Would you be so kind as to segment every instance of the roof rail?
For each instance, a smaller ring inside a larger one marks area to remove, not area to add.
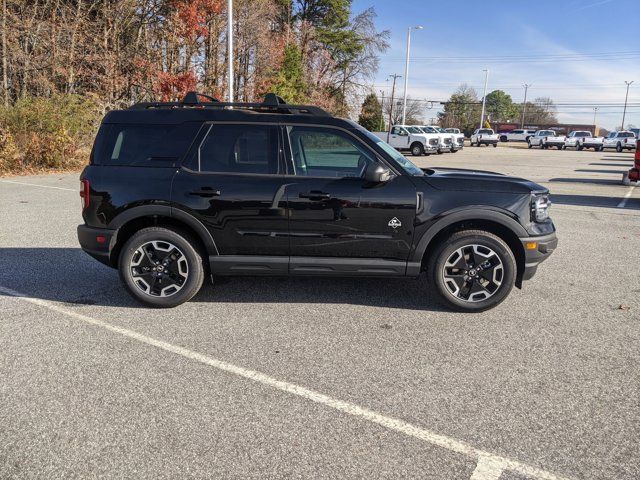
[[[236,109],[249,110],[258,113],[272,113],[301,114],[323,116],[332,116],[327,112],[319,107],[308,105],[289,105],[280,97],[273,93],[267,93],[262,103],[253,103],[221,102],[216,98],[196,92],[188,92],[185,96],[182,102],[145,102],[137,103],[130,107],[129,110],[162,109],[179,109],[184,108],[207,109]],[[208,102],[200,102],[198,97],[204,97],[208,99]]]

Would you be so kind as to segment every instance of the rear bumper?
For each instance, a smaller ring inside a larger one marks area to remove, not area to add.
[[[497,144],[500,141],[497,139],[480,139],[479,142],[480,144],[487,145]]]
[[[77,230],[78,240],[82,249],[88,254],[102,263],[109,266],[113,266],[111,263],[111,252],[116,236],[116,230],[94,228],[84,225],[78,225]]]
[[[548,235],[523,238],[520,239],[523,245],[525,254],[525,262],[522,280],[529,280],[534,276],[540,263],[546,260],[557,247],[558,241],[556,233],[554,232]]]
[[[582,145],[583,148],[597,148],[602,147],[602,143],[592,142],[583,142]]]

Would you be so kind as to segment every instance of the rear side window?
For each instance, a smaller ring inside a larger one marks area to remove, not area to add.
[[[119,124],[103,125],[98,136],[94,149],[94,163],[99,165],[138,166],[160,166],[177,162],[185,153],[193,140],[200,125],[191,123],[176,125],[131,125]]]
[[[203,172],[237,173],[252,174],[278,174],[278,128],[273,125],[235,124],[231,125],[213,124],[197,151],[199,170]]]

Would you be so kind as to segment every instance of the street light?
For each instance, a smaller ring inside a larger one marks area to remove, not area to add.
[[[621,130],[624,130],[624,127],[626,112],[627,105],[628,95],[630,85],[634,83],[634,81],[625,81],[626,86],[627,86],[623,113],[623,117],[622,121]]]
[[[233,65],[233,0],[228,0],[228,32],[227,30],[228,39],[228,102],[234,102],[233,79],[234,70]]]
[[[596,118],[597,112],[599,108],[600,107],[593,107],[594,113],[593,121],[594,129],[596,126]],[[594,133],[595,135],[595,132]]]
[[[407,28],[407,35],[406,58],[405,66],[404,83],[404,96],[403,103],[402,124],[405,124],[406,115],[407,97],[408,71],[409,66],[410,46],[411,31],[414,29],[417,30],[422,30],[424,27],[420,25],[416,26]]]
[[[525,118],[526,106],[527,98],[527,94],[528,88],[532,85],[524,83],[523,86],[525,90],[524,96],[524,100],[522,114],[521,124],[521,128],[524,128]]]
[[[485,75],[484,89],[483,94],[482,109],[480,123],[479,128],[483,128],[484,116],[485,111],[486,95],[488,79],[489,71],[488,69],[484,69]]]

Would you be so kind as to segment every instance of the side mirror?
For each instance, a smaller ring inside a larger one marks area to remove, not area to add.
[[[383,183],[389,181],[391,177],[391,171],[387,168],[379,163],[370,163],[366,168],[364,177],[367,182],[376,183]]]

